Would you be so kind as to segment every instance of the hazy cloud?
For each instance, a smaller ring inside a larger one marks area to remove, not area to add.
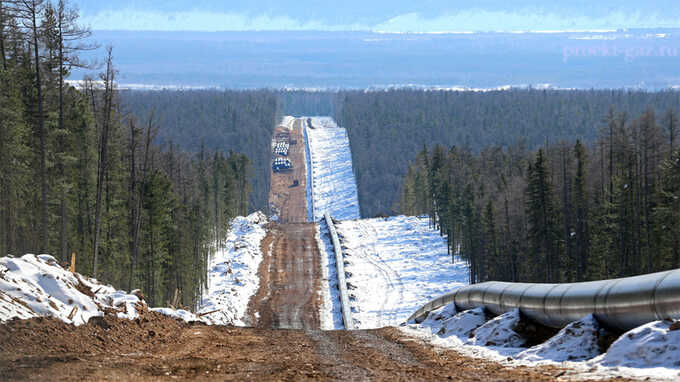
[[[543,11],[539,9],[526,9],[514,11],[494,11],[482,9],[467,9],[455,12],[450,12],[435,16],[426,16],[420,13],[405,13],[373,24],[351,23],[334,23],[327,20],[274,14],[251,15],[246,13],[234,13],[199,11],[195,10],[171,12],[144,11],[129,8],[121,10],[103,10],[96,13],[86,13],[82,20],[96,30],[150,30],[171,31],[178,30],[211,31],[296,30],[366,30],[392,32],[439,32],[462,31],[502,31],[583,30],[634,28],[680,28],[680,17],[672,12],[662,14],[615,10],[599,17],[578,15],[566,16],[560,13]]]
[[[429,18],[416,13],[405,14],[390,19],[383,23],[373,26],[372,30],[394,32],[425,32],[458,31],[536,31],[563,30],[595,30],[629,28],[639,28],[680,27],[680,18],[666,18],[656,15],[643,15],[637,12],[627,13],[620,11],[612,12],[602,17],[575,16],[567,18],[563,15],[532,10],[525,10],[516,12],[498,11],[491,11],[479,9],[471,9]]]
[[[159,12],[139,11],[130,9],[116,11],[108,10],[100,12],[94,15],[84,16],[81,20],[96,30],[140,30],[171,31],[180,30],[203,31],[238,31],[277,30],[367,30],[369,26],[361,25],[332,25],[313,20],[302,21],[285,15],[274,16],[265,14],[256,16],[252,16],[244,14],[195,11],[177,12]]]

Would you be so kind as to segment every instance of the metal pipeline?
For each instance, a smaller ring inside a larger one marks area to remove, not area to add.
[[[599,322],[609,327],[626,331],[649,322],[664,319],[680,319],[680,269],[625,278],[589,282],[558,284],[487,282],[462,287],[453,292],[438,297],[427,303],[410,316],[408,321],[422,322],[429,312],[454,301],[457,310],[465,310],[483,306],[494,314],[499,315],[517,308],[530,319],[549,327],[560,328],[589,314],[593,314]]]
[[[351,315],[351,307],[349,301],[344,266],[344,260],[341,245],[332,218],[327,210],[324,215],[325,220],[326,220],[333,245],[336,259],[336,263],[338,282],[338,286],[340,298],[343,321],[346,330],[354,330],[354,324]]]

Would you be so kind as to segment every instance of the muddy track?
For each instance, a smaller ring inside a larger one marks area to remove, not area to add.
[[[307,177],[305,150],[305,139],[302,131],[304,119],[296,119],[293,123],[293,129],[289,130],[280,126],[275,129],[273,139],[274,141],[279,133],[290,134],[290,143],[289,152],[287,158],[290,159],[293,165],[293,170],[289,172],[280,172],[276,173],[270,169],[270,184],[269,203],[272,214],[277,214],[280,223],[298,223],[307,221],[306,187]],[[293,187],[294,181],[298,181],[298,185]]]
[[[209,380],[296,381],[302,380],[373,381],[540,381],[577,380],[567,370],[556,367],[509,367],[493,362],[465,357],[451,350],[442,350],[405,336],[395,328],[355,331],[283,330],[186,324],[149,311],[138,320],[131,321],[110,316],[76,328],[54,319],[15,320],[0,326],[0,381],[32,380],[39,381],[110,380],[133,381]]]
[[[315,237],[318,226],[313,223],[289,223],[287,224],[272,224],[268,226],[268,233],[261,245],[265,255],[259,269],[260,287],[249,303],[248,314],[253,325],[262,328],[302,329],[318,329],[320,325],[320,308],[322,303],[319,291],[321,279],[320,254]]]

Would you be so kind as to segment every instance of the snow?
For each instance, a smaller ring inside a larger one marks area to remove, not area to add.
[[[49,316],[57,318],[67,323],[78,325],[86,323],[91,317],[104,315],[104,310],[114,310],[118,317],[132,319],[138,317],[138,309],[146,305],[136,294],[129,294],[79,274],[71,272],[61,267],[53,256],[27,254],[19,258],[9,256],[0,258],[0,321],[4,322],[14,318],[25,319],[34,317]]]
[[[514,309],[492,319],[482,325],[474,330],[474,335],[466,342],[471,345],[492,346],[515,348],[522,347],[526,342],[524,338],[514,330],[520,320],[520,314],[519,309]]]
[[[330,117],[312,117],[312,129],[305,127],[305,136],[309,154],[307,158],[308,164],[308,182],[310,186],[307,197],[312,201],[309,210],[309,221],[319,221],[328,210],[333,218],[343,220],[360,218],[357,188],[352,166],[352,159],[348,137],[345,129],[338,127]]]
[[[188,322],[202,321],[203,320],[193,313],[185,310],[180,309],[176,310],[169,308],[152,308],[151,310],[168,316]]]
[[[674,322],[665,320],[652,322],[631,330],[623,335],[613,343],[605,354],[593,360],[594,364],[605,366],[621,366],[633,368],[645,368],[668,367],[680,370],[680,329],[680,323],[673,326],[674,330],[670,330]]]
[[[295,118],[291,116],[284,116],[282,119],[281,123],[278,125],[281,127],[283,127],[289,130],[292,130],[293,128],[293,124],[295,120]]]
[[[246,326],[250,323],[246,316],[248,303],[250,299],[257,291],[259,287],[258,267],[264,257],[260,245],[267,232],[263,226],[268,223],[266,216],[260,212],[256,212],[246,217],[236,217],[232,221],[226,244],[211,259],[208,269],[208,287],[203,297],[199,313],[209,313],[202,316],[205,321],[212,324]]]
[[[140,309],[147,309],[146,303],[139,291],[127,292],[102,284],[98,281],[62,268],[53,256],[28,254],[18,258],[10,256],[0,258],[0,323],[16,318],[23,319],[44,316],[55,317],[67,323],[78,325],[85,324],[92,316],[103,316],[105,312],[114,312],[119,318],[134,319],[138,317]],[[245,217],[238,217],[232,220],[226,245],[212,257],[208,277],[209,286],[202,302],[200,312],[214,312],[200,317],[188,311],[165,308],[154,308],[150,310],[189,322],[198,321],[214,324],[246,325],[246,313],[248,301],[259,287],[258,267],[263,257],[259,244],[265,235],[266,218],[260,211]]]
[[[592,359],[600,354],[598,343],[598,334],[601,329],[599,324],[591,314],[582,319],[571,323],[562,329],[554,336],[547,341],[519,353],[516,358],[521,360],[534,361],[550,360],[555,362],[568,361],[579,361]]]
[[[324,116],[314,116],[316,117],[311,117],[313,127],[332,128],[338,128],[338,126],[332,117]]]
[[[482,308],[474,308],[476,309],[467,310],[456,314],[452,317],[441,321],[439,325],[435,324],[432,325],[430,330],[443,338],[447,338],[451,336],[455,336],[462,341],[466,341],[474,332],[478,328],[485,324],[486,318]]]
[[[492,360],[508,367],[553,365],[566,368],[566,373],[560,378],[565,380],[602,379],[620,377],[660,380],[680,380],[680,330],[671,330],[680,327],[680,323],[674,324],[670,321],[657,321],[641,326],[626,333],[613,343],[606,353],[599,355],[598,337],[602,329],[593,316],[589,315],[568,325],[551,338],[543,343],[530,348],[522,347],[524,340],[514,330],[520,319],[519,310],[513,310],[484,323],[483,307],[461,312],[457,312],[453,303],[429,313],[423,323],[403,325],[399,329],[406,335],[424,340],[435,347],[453,349],[465,356]]]
[[[398,325],[403,322],[418,308],[433,298],[468,283],[468,265],[457,257],[452,264],[452,258],[447,253],[446,239],[440,236],[438,231],[431,229],[427,218],[398,216],[396,217],[341,221],[336,225],[344,250],[345,265],[352,316],[358,329],[374,328]]]
[[[320,315],[320,326],[322,330],[327,330],[344,329],[341,304],[339,294],[337,273],[336,260],[328,226],[322,219],[318,226],[316,237],[321,258],[322,277],[321,284],[322,305]]]

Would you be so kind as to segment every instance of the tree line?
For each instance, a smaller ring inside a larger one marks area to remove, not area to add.
[[[249,213],[251,162],[245,154],[203,147],[193,153],[185,152],[171,141],[156,142],[164,127],[152,109],[139,117],[124,110],[117,88],[113,49],[109,47],[98,78],[86,78],[77,88],[66,81],[74,67],[96,69],[79,58],[80,52],[98,47],[89,41],[90,31],[78,24],[78,12],[67,0],[1,0],[0,8],[0,175],[0,254],[49,253],[66,263],[76,253],[78,271],[126,289],[141,288],[150,304],[165,304],[177,295],[177,303],[190,308],[196,304],[205,285],[206,268],[209,257],[226,239],[229,218]]]
[[[603,118],[603,124],[593,143],[563,141],[530,150],[523,144],[488,146],[477,153],[466,147],[435,145],[421,150],[409,167],[400,192],[399,212],[412,215],[427,214],[433,226],[446,236],[451,254],[458,254],[470,264],[470,282],[497,280],[521,282],[570,282],[629,276],[680,267],[680,147],[678,143],[678,113],[670,108],[659,117],[651,107],[633,119],[628,113],[610,108]]]
[[[266,210],[268,206],[268,195],[270,179],[271,158],[270,145],[274,127],[280,120],[282,115],[280,102],[274,92],[266,90],[238,91],[234,90],[180,90],[138,91],[120,91],[121,109],[143,120],[152,110],[163,127],[158,133],[157,140],[160,144],[174,143],[184,150],[198,154],[202,148],[213,151],[238,151],[248,156],[251,160],[251,175],[249,183],[252,190],[249,199],[250,210]]]
[[[584,143],[592,143],[597,139],[603,116],[607,114],[610,105],[617,105],[618,110],[629,115],[641,115],[648,106],[662,111],[680,106],[680,91],[649,92],[630,90],[551,90],[517,89],[482,92],[426,91],[404,89],[381,91],[349,91],[328,95],[341,104],[333,109],[338,124],[348,129],[362,215],[366,217],[397,212],[396,205],[399,199],[399,188],[408,169],[409,162],[426,146],[431,147],[437,144],[467,148],[476,153],[490,146],[523,145],[530,149],[564,140],[574,143],[577,138]]]

